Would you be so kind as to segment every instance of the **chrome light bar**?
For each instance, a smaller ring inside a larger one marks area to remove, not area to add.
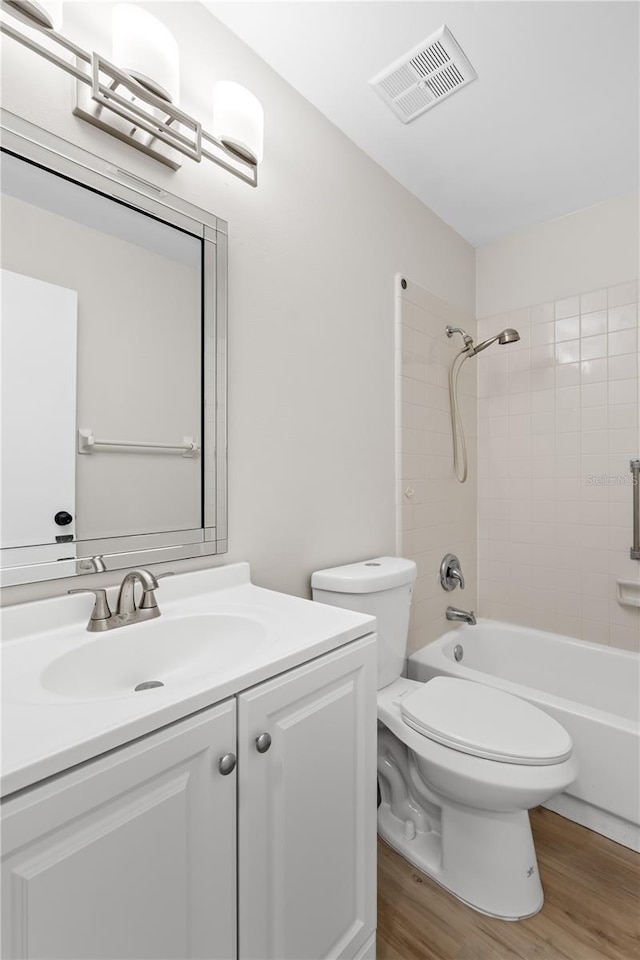
[[[87,121],[175,170],[180,168],[182,155],[199,162],[204,158],[214,163],[253,187],[258,186],[257,165],[232,150],[203,129],[200,122],[153,92],[96,52],[89,53],[61,34],[35,21],[28,20],[30,29],[44,35],[52,45],[51,49],[17,28],[3,17],[0,21],[0,32],[24,46],[76,79],[76,103],[73,114]],[[0,12],[24,20],[8,0],[0,0]],[[55,47],[73,54],[73,59],[66,60],[56,52]]]

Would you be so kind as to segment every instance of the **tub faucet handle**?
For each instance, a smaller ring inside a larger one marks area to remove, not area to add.
[[[463,590],[465,587],[465,580],[463,576],[459,559],[456,555],[448,554],[442,560],[440,568],[440,581],[442,586],[445,591],[453,591],[458,585]]]

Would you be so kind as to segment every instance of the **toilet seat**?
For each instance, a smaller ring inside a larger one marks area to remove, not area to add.
[[[421,735],[456,751],[485,759],[506,763],[535,766],[559,764],[571,757],[572,742],[568,733],[557,721],[526,701],[500,690],[467,680],[438,676],[403,696],[399,704],[403,722]]]

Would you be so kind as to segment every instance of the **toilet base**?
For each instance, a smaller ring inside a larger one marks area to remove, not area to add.
[[[500,813],[473,810],[448,804],[441,808],[440,824],[416,823],[413,818],[404,820],[393,814],[390,803],[383,801],[378,809],[378,832],[385,841],[416,867],[467,905],[483,914],[505,920],[525,919],[540,911],[544,899],[527,811]]]

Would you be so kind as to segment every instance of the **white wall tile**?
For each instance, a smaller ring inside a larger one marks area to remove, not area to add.
[[[581,313],[586,314],[596,311],[606,309],[607,305],[607,289],[595,291],[580,295],[580,307]]]
[[[477,471],[491,475],[486,456],[477,464],[476,436],[478,405],[484,405],[483,434],[490,437],[489,422],[495,422],[496,435],[507,437],[506,397],[508,386],[508,366],[506,358],[494,357],[491,379],[487,377],[482,352],[483,366],[466,362],[459,379],[460,404],[469,452],[469,479],[465,485],[458,484],[454,478],[448,390],[448,369],[461,344],[458,338],[449,341],[443,330],[447,322],[462,327],[476,338],[476,321],[411,282],[414,298],[410,301],[399,293],[396,322],[399,366],[397,382],[397,457],[401,474],[398,481],[397,553],[415,560],[419,570],[412,608],[409,638],[410,652],[438,637],[453,626],[443,615],[452,597],[441,589],[438,568],[445,553],[454,552],[460,557],[466,581],[464,598],[455,600],[471,609],[476,607],[478,550],[476,533],[477,521]],[[491,383],[501,383],[500,397],[487,387]],[[506,478],[509,464],[506,447],[503,456]],[[414,493],[409,501],[404,492],[408,486]],[[492,451],[497,461],[501,450]],[[506,318],[498,329],[508,326]]]
[[[588,336],[582,338],[580,352],[581,360],[590,360],[605,357],[607,356],[607,338],[605,334],[598,336]]]
[[[608,352],[610,356],[634,353],[637,347],[637,336],[635,328],[626,330],[621,330],[617,332],[610,332],[608,335]]]
[[[632,282],[530,307],[529,311],[517,312],[530,332],[529,347],[508,353],[507,410],[503,410],[505,398],[504,361],[488,366],[479,407],[479,452],[484,474],[479,489],[479,545],[481,585],[480,614],[630,649],[640,648],[640,611],[621,607],[616,600],[616,578],[639,577],[638,563],[629,559],[631,532],[631,496],[629,460],[640,453],[640,428],[637,283]],[[494,317],[484,324],[488,335],[496,326]],[[508,315],[510,325],[517,326],[514,311]]]
[[[628,283],[618,285],[614,287],[610,287],[608,291],[608,306],[614,307],[631,303],[637,303],[638,299],[638,281],[635,280]]]
[[[603,334],[607,332],[607,310],[601,310],[596,312],[581,315],[581,324],[580,331],[582,337],[588,337]]]
[[[556,320],[575,316],[579,314],[580,304],[580,298],[576,296],[557,301],[556,300],[554,314]]]
[[[530,321],[532,326],[541,323],[545,323],[554,320],[555,315],[553,302],[549,302],[531,307],[530,312]]]
[[[608,311],[608,330],[612,332],[634,327],[637,322],[637,304],[634,303],[623,306],[613,307]]]

